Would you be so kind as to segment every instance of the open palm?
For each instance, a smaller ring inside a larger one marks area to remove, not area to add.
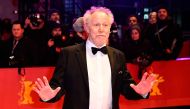
[[[137,85],[131,84],[130,85],[138,94],[143,95],[144,95],[150,92],[154,83],[156,80],[156,76],[153,74],[148,75],[147,71],[145,74],[144,72],[142,79],[141,80]]]
[[[37,94],[38,92],[38,94],[43,101],[47,101],[51,99],[56,96],[56,95],[60,90],[62,88],[58,87],[54,90],[51,88],[46,77],[44,75],[43,80],[43,82],[39,77],[35,83],[35,85],[37,86],[33,87],[33,89]]]

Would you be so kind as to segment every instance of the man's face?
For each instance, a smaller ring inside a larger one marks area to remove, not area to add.
[[[56,13],[52,13],[50,17],[50,20],[53,21],[59,21],[60,20],[60,16],[59,13],[55,12]]]
[[[61,36],[62,35],[62,31],[61,28],[54,28],[52,31],[52,36]]]
[[[166,9],[159,9],[158,12],[158,17],[160,20],[164,20],[168,17],[168,13]]]
[[[87,30],[86,30],[89,36],[89,40],[93,43],[98,47],[100,47],[104,45],[105,44],[107,44],[110,32],[111,24],[109,16],[106,13],[102,12],[95,12],[92,14],[87,26]]]
[[[20,24],[13,24],[12,31],[12,35],[13,33],[14,38],[18,38],[19,40],[23,35],[24,31],[23,27],[22,29]]]
[[[137,18],[133,16],[129,18],[129,26],[130,26],[134,25],[138,23],[137,20]]]

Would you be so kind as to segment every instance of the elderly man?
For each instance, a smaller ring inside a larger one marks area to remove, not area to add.
[[[111,25],[114,20],[113,15],[109,9],[101,7],[93,7],[87,11],[83,17],[84,19],[84,28],[88,35],[87,43],[80,44],[65,48],[63,50],[50,83],[48,83],[47,77],[43,77],[43,79],[38,78],[35,84],[34,91],[38,93],[40,97],[43,101],[52,102],[58,100],[61,96],[65,94],[63,109],[119,109],[119,95],[122,94],[129,99],[137,99],[146,98],[155,80],[154,74],[147,76],[147,73],[144,74],[142,80],[136,86],[135,84],[126,68],[124,54],[118,50],[117,50],[106,45],[109,37],[110,29]]]

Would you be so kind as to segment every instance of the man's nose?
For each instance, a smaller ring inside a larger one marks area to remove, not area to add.
[[[103,25],[100,25],[99,28],[99,32],[102,32],[104,28]]]

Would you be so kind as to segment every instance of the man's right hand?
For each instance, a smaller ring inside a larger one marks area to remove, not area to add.
[[[39,97],[44,101],[47,101],[51,99],[56,96],[56,94],[60,91],[61,87],[58,87],[54,90],[51,88],[46,77],[44,75],[43,80],[39,78],[37,80],[35,83],[35,87],[34,85],[33,89],[37,94],[38,92]]]

